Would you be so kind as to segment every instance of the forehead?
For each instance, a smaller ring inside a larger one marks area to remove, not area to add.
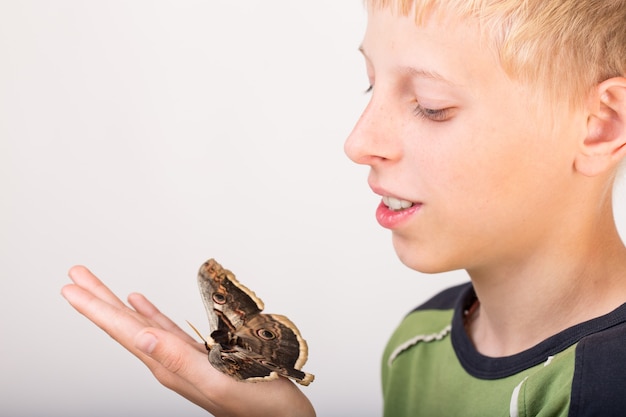
[[[491,77],[496,73],[502,71],[497,59],[490,48],[485,47],[478,24],[471,20],[439,15],[417,25],[412,14],[404,15],[396,12],[389,8],[368,8],[368,23],[362,46],[363,52],[376,74],[416,69],[421,72],[436,74],[453,84],[461,85]]]

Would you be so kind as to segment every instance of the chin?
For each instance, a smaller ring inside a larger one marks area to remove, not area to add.
[[[421,247],[417,245],[408,245],[401,239],[397,239],[394,235],[393,244],[396,253],[401,262],[408,267],[416,271],[426,274],[435,274],[459,269],[458,267],[451,264],[445,254],[434,252],[432,248]]]

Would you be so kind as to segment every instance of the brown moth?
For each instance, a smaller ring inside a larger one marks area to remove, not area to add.
[[[301,336],[296,326],[286,317],[281,315],[260,313],[264,307],[263,302],[253,292],[237,281],[234,274],[220,265],[213,258],[201,265],[198,276],[199,288],[207,313],[211,330],[210,341],[205,341],[209,361],[216,369],[239,380],[250,381],[260,381],[276,379],[280,376],[288,377],[303,385],[309,385],[315,377],[300,370],[307,360],[308,350],[306,342]]]

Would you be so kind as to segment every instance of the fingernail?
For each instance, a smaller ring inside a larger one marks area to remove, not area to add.
[[[147,354],[151,354],[156,346],[158,341],[155,335],[151,333],[145,333],[140,335],[136,341],[135,345],[138,349]]]

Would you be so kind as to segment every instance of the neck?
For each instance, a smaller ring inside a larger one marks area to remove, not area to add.
[[[570,240],[569,236],[558,244],[551,242],[541,247],[534,248],[533,252],[518,256],[523,262],[512,261],[488,268],[468,270],[481,306],[467,318],[468,332],[478,351],[487,356],[508,356],[522,351],[569,327],[610,312],[626,301],[626,250],[610,218],[609,226],[596,224],[583,239],[580,229],[573,234],[579,239]],[[546,248],[558,248],[551,251]]]

